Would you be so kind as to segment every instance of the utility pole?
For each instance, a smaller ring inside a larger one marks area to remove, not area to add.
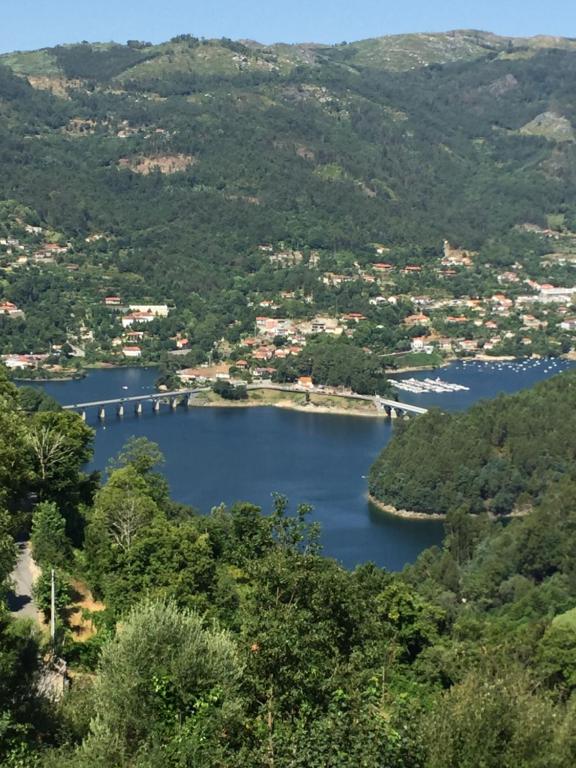
[[[55,645],[55,612],[56,608],[55,591],[55,572],[53,568],[51,570],[51,609],[50,632],[53,649]]]

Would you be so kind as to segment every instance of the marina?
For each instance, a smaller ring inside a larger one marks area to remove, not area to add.
[[[389,383],[398,390],[409,392],[413,394],[430,393],[451,393],[461,391],[469,391],[470,387],[463,385],[444,381],[439,378],[434,379],[428,378],[422,379],[411,378],[399,380],[393,379],[388,379]]]

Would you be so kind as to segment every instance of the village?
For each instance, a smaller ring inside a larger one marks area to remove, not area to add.
[[[199,344],[197,330],[204,318],[191,316],[183,302],[135,290],[128,280],[108,266],[97,267],[92,254],[110,237],[98,232],[74,244],[42,227],[18,220],[0,240],[0,268],[4,277],[0,297],[0,321],[5,329],[22,328],[11,348],[10,335],[5,333],[0,358],[18,377],[66,376],[90,366],[161,364],[181,383],[220,381],[253,382],[276,380],[280,367],[302,356],[312,338],[346,339],[376,359],[384,371],[433,367],[455,358],[488,359],[572,354],[576,319],[576,289],[570,279],[576,260],[574,235],[535,228],[527,230],[551,246],[549,255],[539,261],[538,280],[520,256],[512,263],[498,270],[480,260],[479,254],[444,242],[435,257],[408,254],[376,243],[358,259],[353,254],[333,255],[309,248],[291,248],[284,244],[259,244],[254,251],[262,266],[245,285],[235,316],[226,328],[216,326],[219,336]],[[46,276],[65,285],[62,290],[75,297],[64,334],[44,348],[24,349],[16,341],[24,336],[28,319],[37,309],[33,300],[19,304],[13,297],[17,291],[11,290],[23,274]],[[312,376],[302,375],[291,379],[304,386],[312,386]]]

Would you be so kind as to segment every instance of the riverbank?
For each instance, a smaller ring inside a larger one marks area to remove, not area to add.
[[[399,509],[392,505],[386,504],[375,497],[371,494],[368,494],[368,498],[369,502],[383,512],[401,518],[413,520],[434,520],[438,521],[446,519],[446,515],[437,513],[423,513],[414,511]]]
[[[326,395],[291,392],[263,388],[255,390],[249,390],[247,399],[238,401],[227,400],[210,391],[202,393],[192,400],[190,407],[243,408],[270,407],[307,413],[374,418],[381,419],[389,418],[384,411],[379,411],[371,401],[362,401],[338,395]]]
[[[425,513],[407,510],[399,509],[392,505],[386,504],[375,497],[371,494],[367,494],[369,502],[383,512],[401,518],[413,520],[432,520],[441,521],[446,519],[447,515],[440,513]],[[514,519],[526,517],[532,511],[533,507],[529,505],[522,508],[515,508],[513,511],[506,515],[497,516],[492,513],[488,513],[490,520]],[[475,512],[470,514],[477,516]]]

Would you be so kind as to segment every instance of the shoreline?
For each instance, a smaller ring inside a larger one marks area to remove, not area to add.
[[[380,511],[400,518],[412,520],[427,520],[442,521],[446,520],[447,515],[443,513],[425,513],[407,510],[399,509],[392,505],[384,503],[376,498],[372,494],[368,493],[368,501]],[[534,507],[529,507],[524,509],[515,509],[508,514],[498,516],[488,512],[488,516],[492,521],[503,520],[510,520],[523,518],[529,515]],[[478,513],[470,513],[472,517],[478,517]]]
[[[210,401],[206,402],[193,403],[188,407],[199,408],[256,408],[269,407],[287,410],[324,415],[330,415],[385,419],[391,418],[384,412],[362,410],[358,409],[350,409],[318,405],[311,403],[304,405],[290,402],[289,400],[269,401],[271,402],[229,401],[223,400],[219,402]]]
[[[368,499],[370,503],[383,512],[400,518],[414,520],[427,520],[442,521],[446,519],[446,515],[438,513],[425,513],[400,509],[376,499],[370,492],[368,495]]]

